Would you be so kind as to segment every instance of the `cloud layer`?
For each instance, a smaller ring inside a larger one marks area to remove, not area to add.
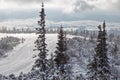
[[[57,21],[58,20],[78,20],[82,19],[89,20],[101,20],[105,19],[115,21],[120,21],[118,18],[120,18],[120,0],[43,0],[45,3],[45,5],[46,13],[49,19],[53,19]],[[27,18],[34,18],[38,17],[41,6],[41,4],[42,0],[4,0],[0,0],[0,15],[1,19],[11,19],[22,18],[20,19]]]
[[[13,2],[19,4],[27,4],[31,3],[29,4],[35,3],[39,3],[43,1],[46,2],[47,1],[51,1],[49,0],[3,0],[6,2]]]
[[[93,5],[88,4],[86,1],[82,0],[76,0],[75,4],[74,5],[74,11],[77,12],[87,10],[91,10],[96,7]]]
[[[35,5],[31,7],[38,6],[39,6],[42,1],[46,2],[47,9],[48,8],[58,8],[63,9],[64,12],[66,12],[68,11],[66,10],[70,10],[67,12],[69,12],[75,11],[76,12],[88,10],[99,9],[106,10],[110,10],[110,8],[114,10],[119,10],[120,8],[120,0],[0,0],[0,9],[1,7],[5,8],[6,7],[11,8],[12,5],[14,8],[18,8],[22,6],[19,5],[25,6],[23,7],[28,7],[28,9],[31,5]]]

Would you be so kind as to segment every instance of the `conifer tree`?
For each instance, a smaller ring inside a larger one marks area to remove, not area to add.
[[[46,58],[47,52],[48,50],[46,48],[47,44],[45,42],[46,38],[45,37],[46,32],[45,27],[45,14],[44,9],[44,5],[42,2],[42,8],[40,14],[40,19],[41,17],[40,21],[38,21],[39,26],[40,24],[40,28],[35,29],[37,30],[38,37],[36,41],[35,42],[36,46],[35,46],[37,51],[39,52],[38,57],[38,58],[35,62],[34,68],[39,70],[39,75],[40,73],[41,80],[47,80],[47,74],[48,64],[48,60]]]
[[[57,75],[55,80],[72,80],[70,74],[71,76],[70,65],[69,67],[67,60],[68,62],[68,57],[66,52],[67,48],[67,44],[66,40],[67,42],[66,37],[66,33],[64,32],[62,27],[60,27],[59,36],[58,34],[58,39],[57,48],[56,46],[57,50],[55,52],[56,56],[54,60],[57,68],[57,72],[56,70]]]
[[[99,58],[98,63],[99,63],[98,66],[98,76],[100,80],[110,80],[110,68],[107,54],[107,47],[106,38],[107,34],[105,29],[106,27],[105,20],[103,24],[103,29],[100,43],[100,48],[97,49],[101,50],[97,53],[98,60]],[[100,53],[99,54],[99,52],[100,52]]]
[[[89,80],[98,80],[97,77],[98,77],[97,74],[98,69],[97,71],[98,67],[97,68],[98,63],[97,65],[98,60],[96,54],[94,54],[93,59],[93,60],[89,65],[88,63],[88,68],[89,70],[87,74],[90,76],[88,76]],[[100,43],[102,34],[101,25],[100,25],[98,26],[99,30],[97,41],[97,47],[95,49],[96,53],[101,51],[97,48],[100,48]]]
[[[61,69],[65,66],[63,65],[67,63],[67,58],[65,53],[67,48],[66,47],[66,43],[65,32],[64,34],[63,29],[64,28],[60,27],[59,36],[58,34],[58,39],[57,48],[56,46],[57,50],[55,52],[56,56],[55,59],[54,59],[57,66],[58,67],[60,68],[61,66]]]
[[[96,55],[95,53],[94,58],[92,62],[92,63],[89,64],[88,67],[90,71],[88,72],[90,79],[91,80],[110,80],[110,68],[108,59],[107,54],[107,47],[106,38],[107,34],[105,29],[106,27],[105,21],[103,24],[103,29],[102,31],[101,26],[98,26],[99,30],[99,32],[97,42],[97,47],[95,49]]]

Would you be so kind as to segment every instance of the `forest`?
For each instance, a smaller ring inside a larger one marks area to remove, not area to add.
[[[13,35],[17,34],[18,35],[14,37],[12,36],[2,37],[0,40],[0,59],[2,62],[2,58],[7,59],[9,60],[9,56],[15,56],[19,57],[18,55],[12,54],[6,54],[10,51],[14,50],[14,46],[15,47],[19,46],[21,52],[16,52],[20,54],[20,58],[25,57],[26,59],[22,63],[29,61],[30,64],[33,59],[34,65],[33,63],[31,69],[28,73],[21,72],[17,75],[12,72],[17,72],[17,69],[22,67],[17,67],[16,71],[12,70],[11,69],[11,74],[8,75],[0,74],[0,80],[120,80],[120,36],[119,31],[117,32],[111,32],[107,30],[107,23],[104,19],[102,24],[97,24],[99,25],[95,26],[98,30],[94,31],[74,29],[67,30],[64,26],[61,25],[57,27],[59,28],[46,28],[46,20],[45,18],[47,14],[45,14],[44,3],[42,3],[42,5],[40,13],[40,18],[38,22],[39,27],[34,30],[29,29],[31,28],[24,28],[18,29],[14,27],[11,29],[5,28],[7,27],[2,27],[0,30],[0,34],[8,34]],[[33,46],[34,43],[34,48],[29,48],[34,52],[28,52],[33,55],[32,59],[30,59],[24,56],[30,56],[25,52],[29,50],[25,50],[24,52],[23,48],[28,47],[32,45]],[[48,36],[51,38],[50,43],[56,43],[54,52],[49,52],[48,45],[51,49],[54,47],[49,45],[51,44],[47,44],[47,40]],[[33,44],[29,41],[32,37],[34,40]],[[29,36],[26,40],[24,36],[23,38],[23,34]],[[55,39],[55,35],[57,34],[56,39],[58,41],[54,41]],[[1,65],[2,67],[1,61],[0,63],[0,67],[2,70]],[[11,65],[13,66],[17,65],[15,63]],[[19,65],[20,62],[16,60],[16,61]],[[23,67],[21,68],[26,68],[25,64]],[[18,38],[19,33],[21,36]],[[23,56],[22,53],[26,53]],[[52,37],[49,35],[53,35]],[[29,64],[25,63],[27,65]],[[35,36],[30,36],[33,35]],[[23,44],[24,46],[21,45]],[[9,65],[8,68],[10,67]]]

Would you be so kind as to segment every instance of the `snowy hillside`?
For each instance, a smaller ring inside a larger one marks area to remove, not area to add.
[[[27,73],[28,72],[31,70],[33,63],[34,65],[35,58],[33,58],[36,53],[36,52],[32,50],[35,49],[34,44],[34,43],[37,37],[37,35],[33,34],[0,34],[0,38],[6,36],[12,36],[20,38],[25,38],[25,42],[24,43],[19,45],[12,51],[6,54],[8,54],[8,57],[3,59],[0,59],[0,74],[7,75],[11,74],[13,73],[17,75],[21,72]],[[57,34],[47,34],[46,37],[47,39],[46,40],[47,44],[49,44],[47,47],[48,51],[49,49],[49,53],[50,53],[54,52],[57,40]]]

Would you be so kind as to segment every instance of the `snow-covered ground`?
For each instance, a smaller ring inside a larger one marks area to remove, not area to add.
[[[21,44],[20,44],[10,52],[6,53],[8,54],[8,57],[1,59],[0,60],[0,74],[7,75],[14,73],[15,75],[19,75],[20,72],[26,73],[30,71],[32,67],[33,63],[34,65],[35,58],[32,57],[36,54],[38,53],[32,50],[35,49],[34,45],[35,47],[34,43],[37,37],[37,35],[33,34],[0,34],[0,38],[6,36],[12,36],[20,38],[25,38],[25,42]],[[51,53],[55,51],[55,49],[57,41],[57,34],[47,34],[46,37],[46,43],[48,44],[47,48],[49,51],[49,53]]]

